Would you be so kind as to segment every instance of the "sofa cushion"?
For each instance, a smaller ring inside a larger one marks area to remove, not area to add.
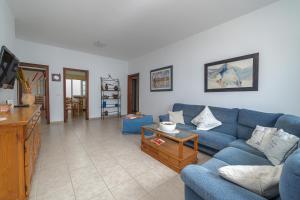
[[[248,139],[250,138],[253,131],[257,125],[258,125],[266,127],[274,127],[275,124],[277,120],[282,114],[276,113],[266,113],[255,111],[245,109],[241,109],[239,113],[238,120],[238,122],[237,135],[239,139]]]
[[[264,127],[257,125],[255,129],[252,134],[251,138],[246,141],[246,143],[262,152],[264,152],[271,141],[272,137],[275,132],[277,132],[277,128],[271,127]]]
[[[285,132],[282,128],[275,133],[273,134],[270,143],[265,147],[267,148],[263,151],[266,156],[274,165],[278,165],[282,163],[286,157],[294,151],[298,145],[299,138],[296,136]]]
[[[225,166],[229,166],[227,165],[229,164],[221,160],[214,158],[212,158],[206,162],[200,165],[203,167],[213,172],[218,174],[218,169]]]
[[[250,138],[251,138],[252,132],[253,132],[255,128],[245,126],[243,125],[239,125],[238,123],[237,130],[237,138],[247,140]]]
[[[206,106],[198,105],[189,105],[187,104],[175,103],[172,110],[175,111],[183,111],[183,113],[185,124],[190,125],[194,125],[191,122],[193,118],[199,114],[205,107]]]
[[[181,124],[177,123],[179,124],[176,124],[176,129],[189,131],[194,130],[196,130],[196,127],[193,125]]]
[[[181,176],[186,186],[190,188],[193,192],[197,194],[200,198],[195,199],[216,200],[266,200],[265,198],[258,195],[237,185],[230,182],[222,178],[217,174],[208,169],[198,165],[189,165],[181,171]],[[197,196],[194,193],[192,196],[193,197]]]
[[[169,118],[169,114],[163,114],[165,115],[160,115],[159,118],[160,123],[161,122],[170,121]]]
[[[194,118],[192,119],[191,123],[192,123],[197,126],[197,129],[200,130],[210,130],[219,126],[222,125],[222,122],[216,119],[212,112],[211,111],[207,105],[202,112]]]
[[[195,130],[191,131],[199,135],[198,142],[199,143],[202,145],[207,146],[213,148],[217,150],[220,150],[228,146],[232,141],[236,140],[236,138],[230,135],[223,133],[210,130],[210,131]]]
[[[180,111],[176,111],[174,112],[170,111],[168,112],[169,116],[169,120],[174,123],[178,123],[185,124],[183,115],[183,111],[182,110]]]
[[[266,158],[264,154],[265,153],[263,153],[247,144],[245,140],[239,139],[234,141],[229,144],[230,147],[234,147],[250,153],[261,157]]]
[[[237,121],[239,110],[235,108],[231,109],[225,108],[215,107],[211,107],[211,106],[209,107],[214,116],[220,121],[222,122],[222,125],[211,130],[224,133],[231,135],[235,137],[237,136]]]
[[[298,136],[296,137],[300,137],[300,117],[295,116],[291,115],[282,115],[277,121],[275,125],[275,127],[279,129],[283,129],[285,131],[289,133]]]
[[[269,199],[279,196],[279,182],[282,170],[283,165],[272,166],[268,166],[262,165],[264,166],[246,165],[231,165],[222,167],[218,170],[220,175],[227,180],[232,182]]]
[[[228,147],[224,149],[215,154],[214,157],[227,163],[231,165],[271,165],[271,163],[266,159],[261,157],[247,152],[237,148],[232,147]]]

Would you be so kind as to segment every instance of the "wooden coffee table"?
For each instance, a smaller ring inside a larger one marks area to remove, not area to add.
[[[142,126],[141,137],[141,150],[158,160],[175,171],[179,173],[187,164],[197,163],[198,143],[198,135],[189,131],[179,130],[181,132],[173,136],[168,134],[164,132],[157,130],[158,126],[157,124]],[[159,138],[164,139],[165,143],[158,145],[150,141],[154,138]],[[194,140],[194,148],[191,148],[184,145],[184,143],[191,140]],[[152,137],[145,137],[145,131],[149,131],[154,133]]]

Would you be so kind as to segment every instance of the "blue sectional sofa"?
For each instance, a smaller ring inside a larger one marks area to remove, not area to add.
[[[290,133],[300,137],[300,118],[295,116],[278,113],[266,113],[244,109],[233,108],[233,109],[214,107],[210,108],[215,117],[222,122],[222,125],[209,131],[204,131],[196,130],[196,127],[190,121],[203,110],[205,106],[199,105],[191,105],[176,103],[173,107],[173,111],[178,111],[183,110],[185,124],[178,124],[177,128],[191,131],[199,135],[199,150],[208,153],[214,157],[202,165],[190,165],[183,169],[181,173],[182,178],[185,184],[185,200],[265,200],[266,198],[260,196],[224,179],[218,175],[218,168],[228,165],[272,165],[263,153],[246,144],[246,140],[250,138],[256,125],[281,128]],[[285,163],[280,181],[280,195],[273,199],[292,200],[300,199],[300,149],[289,156]],[[160,121],[169,121],[169,115],[160,115]],[[187,145],[193,145],[191,142]]]

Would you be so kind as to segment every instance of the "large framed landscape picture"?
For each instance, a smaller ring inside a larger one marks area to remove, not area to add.
[[[254,53],[256,54],[252,54],[234,58],[215,62],[211,63],[205,64],[205,92],[217,92],[240,91],[258,91],[258,75],[259,57],[259,53]]]
[[[173,89],[173,66],[168,66],[163,68],[155,69],[150,71],[150,90],[151,92],[162,91],[172,91]]]

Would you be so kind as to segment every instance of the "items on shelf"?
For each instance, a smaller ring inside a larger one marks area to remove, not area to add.
[[[103,95],[103,99],[109,99],[109,96],[107,95]]]
[[[108,75],[108,77],[101,77],[101,119],[104,119],[105,117],[112,116],[121,117],[121,95],[120,88],[119,79],[115,79]]]

